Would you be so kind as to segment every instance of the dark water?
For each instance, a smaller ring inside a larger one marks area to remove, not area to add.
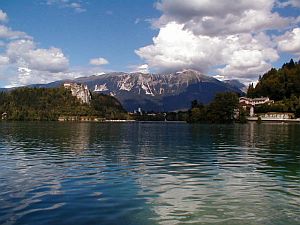
[[[300,224],[300,125],[292,124],[200,125],[153,123],[104,124],[90,123],[29,123],[0,123],[0,224],[130,224],[134,225],[153,224],[262,224],[280,224],[285,225]]]

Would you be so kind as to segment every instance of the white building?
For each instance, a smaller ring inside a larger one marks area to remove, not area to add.
[[[269,99],[268,97],[255,98],[251,99],[253,98],[240,97],[239,102],[241,104],[250,105],[254,106],[268,103],[274,103],[274,101]]]
[[[87,85],[80,84],[74,83],[65,83],[64,86],[66,89],[70,89],[72,93],[73,96],[77,97],[81,102],[82,103],[90,104],[91,99],[91,95],[89,90],[87,86]]]
[[[254,107],[257,105],[270,104],[275,102],[267,97],[255,98],[251,99],[253,98],[240,97],[239,99],[239,103],[246,111],[247,107],[250,111],[250,117],[253,117],[254,115]]]

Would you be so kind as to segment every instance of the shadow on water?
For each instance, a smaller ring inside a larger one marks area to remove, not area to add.
[[[299,224],[300,184],[300,139],[300,126],[295,124],[275,124],[195,125],[175,123],[99,123],[18,122],[14,123],[0,123],[0,199],[5,203],[0,206],[0,224],[38,224],[40,220],[46,223],[65,224],[191,224]]]

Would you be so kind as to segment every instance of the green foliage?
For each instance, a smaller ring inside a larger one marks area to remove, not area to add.
[[[96,111],[95,115],[107,118],[108,119],[125,119],[127,118],[127,114],[125,114],[125,111],[122,106],[120,102],[115,99],[114,97],[102,94],[98,94],[94,93],[92,94],[91,107]]]
[[[296,118],[300,118],[300,106],[298,106],[295,110],[295,116]]]
[[[217,94],[213,102],[209,105],[209,110],[208,108],[210,118],[209,118],[211,122],[222,122],[220,123],[228,122],[232,122],[234,119],[234,109],[238,108],[239,99],[238,101],[238,97],[235,93],[231,93],[230,92],[226,93],[223,93]]]
[[[249,84],[247,91],[247,97],[252,98],[254,98],[256,94],[255,91],[255,89],[253,83],[251,84]]]
[[[239,107],[239,115],[237,119],[237,122],[242,123],[247,123],[247,118],[248,114],[246,110],[242,107]]]
[[[91,105],[85,104],[81,104],[77,98],[73,96],[70,91],[62,87],[60,88],[52,88],[48,89],[42,88],[18,88],[10,92],[4,92],[0,93],[0,113],[7,112],[7,119],[12,120],[57,120],[59,116],[88,116],[111,117],[115,118],[124,116],[125,112],[119,102],[115,98],[108,96],[93,94],[92,97]]]
[[[165,117],[167,121],[187,121],[188,119],[188,112],[186,111],[181,111],[177,112],[170,112],[166,113],[166,116]]]
[[[247,97],[254,98],[264,96],[276,101],[274,104],[267,104],[255,107],[255,113],[278,112],[289,112],[294,113],[298,119],[300,116],[300,63],[295,63],[292,58],[289,63],[285,63],[281,68],[277,70],[273,68],[261,77],[260,78],[258,83],[254,89],[253,84],[249,85],[247,93]]]
[[[289,98],[293,95],[300,97],[300,64],[295,62],[291,59],[290,63],[285,63],[281,68],[277,70],[274,67],[260,78],[258,83],[255,88],[251,84],[249,87],[247,93],[247,97],[259,97],[264,96],[268,97],[273,100],[277,101],[282,100],[285,98]]]
[[[231,93],[230,92],[226,93],[220,93],[216,95],[214,101],[207,106],[205,106],[194,101],[192,103],[192,107],[189,111],[189,115],[188,122],[193,123],[201,122],[220,123],[226,123],[233,122],[234,120],[234,110],[239,107],[238,106],[238,97],[235,93]]]

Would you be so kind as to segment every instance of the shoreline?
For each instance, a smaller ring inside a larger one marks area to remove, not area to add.
[[[259,118],[262,119],[259,121],[264,122],[271,122],[286,123],[284,122],[289,123],[300,123],[300,118],[294,119],[284,119],[270,118],[256,117],[247,117],[247,121],[252,122],[257,122]]]

